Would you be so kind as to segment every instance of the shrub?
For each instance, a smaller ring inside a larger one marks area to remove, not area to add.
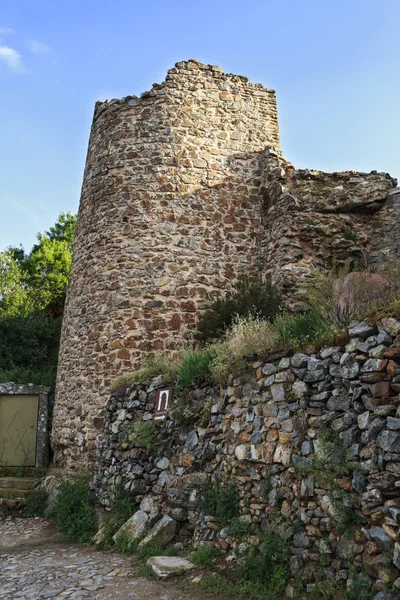
[[[210,375],[210,366],[215,357],[215,350],[211,347],[203,350],[193,351],[188,350],[184,353],[182,362],[178,365],[177,372],[178,386],[190,386],[197,382],[200,379]]]
[[[232,520],[237,519],[240,514],[240,501],[236,486],[233,482],[227,485],[213,484],[205,487],[202,492],[199,503],[199,508],[206,513],[215,516],[220,524],[223,526],[228,526]]]
[[[35,516],[39,517],[43,517],[45,513],[46,509],[47,499],[47,492],[43,489],[33,491],[27,499],[27,503],[24,511],[26,516],[31,517]]]
[[[213,546],[203,545],[198,547],[196,551],[192,552],[190,555],[190,561],[196,566],[200,567],[209,565],[214,557],[217,555],[217,550]]]
[[[103,537],[100,546],[105,547],[113,545],[113,536],[120,528],[132,515],[135,507],[135,503],[129,493],[122,487],[118,487],[115,493],[111,508],[109,519],[105,523]]]
[[[242,537],[247,536],[252,533],[252,529],[251,522],[240,518],[236,518],[231,521],[228,526],[229,535],[236,537]]]
[[[289,575],[289,561],[290,555],[287,544],[283,539],[273,532],[264,535],[259,548],[251,548],[248,552],[243,563],[238,571],[238,575],[242,583],[242,590],[245,591],[247,583],[249,589],[258,590],[258,595],[263,598],[273,600],[281,597],[285,588]]]
[[[132,424],[131,428],[131,432],[128,437],[129,441],[135,446],[143,447],[148,450],[153,450],[156,446],[156,435],[158,427],[157,424],[152,421],[135,420]]]
[[[89,487],[86,479],[79,479],[74,481],[64,480],[60,485],[56,499],[51,508],[47,511],[46,516],[52,520],[63,534],[72,539],[82,542],[90,542],[97,530],[97,517],[94,505],[90,503],[89,496]]]
[[[200,319],[197,328],[197,340],[207,342],[220,338],[232,324],[236,316],[246,317],[250,315],[257,316],[266,320],[271,320],[277,315],[282,303],[281,295],[269,277],[264,281],[258,277],[252,277],[244,276],[236,283],[232,291],[228,292],[225,296],[209,302],[204,313]]]

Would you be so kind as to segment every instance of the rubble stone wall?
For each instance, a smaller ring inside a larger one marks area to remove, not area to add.
[[[289,540],[291,556],[290,565],[294,578],[299,571],[312,580],[312,572],[321,560],[328,579],[338,580],[349,577],[349,568],[365,569],[378,591],[400,585],[400,321],[383,319],[378,330],[364,322],[352,324],[348,344],[295,354],[286,350],[249,364],[250,380],[232,379],[225,389],[205,385],[185,392],[186,404],[197,408],[202,416],[185,430],[170,418],[158,428],[152,449],[135,446],[130,437],[136,422],[151,424],[156,390],[162,379],[122,388],[110,396],[102,434],[98,438],[98,452],[95,485],[99,501],[107,507],[116,488],[122,485],[136,497],[145,513],[151,507],[153,520],[167,514],[176,521],[181,537],[215,545],[238,555],[240,542],[219,527],[212,515],[200,513],[196,503],[203,485],[212,480],[222,483],[233,482],[238,486],[243,512],[262,530],[277,526]],[[177,399],[184,392],[174,391]]]

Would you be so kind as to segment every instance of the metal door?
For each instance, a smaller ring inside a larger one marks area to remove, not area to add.
[[[38,409],[39,397],[27,395],[0,395],[0,465],[13,466],[35,466],[36,456],[36,445],[38,418]]]

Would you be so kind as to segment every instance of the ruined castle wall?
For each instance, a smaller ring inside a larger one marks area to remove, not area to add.
[[[175,353],[193,328],[206,293],[229,288],[236,277],[255,268],[256,240],[261,223],[260,200],[261,152],[268,143],[279,151],[279,135],[274,92],[248,82],[246,78],[222,73],[221,68],[190,61],[178,64],[169,71],[165,82],[139,98],[131,97],[96,104],[83,183],[72,269],[62,332],[52,440],[57,464],[82,468],[95,453],[95,436],[103,421],[103,411],[114,376],[134,367],[144,353],[160,350]]]
[[[352,264],[354,268],[381,261],[385,257],[394,256],[400,252],[400,203],[398,194],[388,194],[398,182],[385,173],[362,173],[351,171],[328,173],[295,168],[271,149],[264,153],[262,175],[262,227],[258,246],[260,271],[272,273],[275,279],[281,283],[285,292],[293,300],[296,296],[301,299],[301,284],[311,280],[313,269]]]

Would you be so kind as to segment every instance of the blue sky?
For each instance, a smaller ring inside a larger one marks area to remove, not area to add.
[[[192,58],[222,66],[225,71],[248,76],[251,80],[276,89],[284,155],[297,166],[329,170],[379,170],[400,177],[400,45],[399,40],[400,0],[170,0],[0,0],[0,248],[21,243],[29,250],[38,232],[52,225],[61,211],[77,211],[87,144],[95,100],[141,93],[164,79],[167,70],[177,61]]]

